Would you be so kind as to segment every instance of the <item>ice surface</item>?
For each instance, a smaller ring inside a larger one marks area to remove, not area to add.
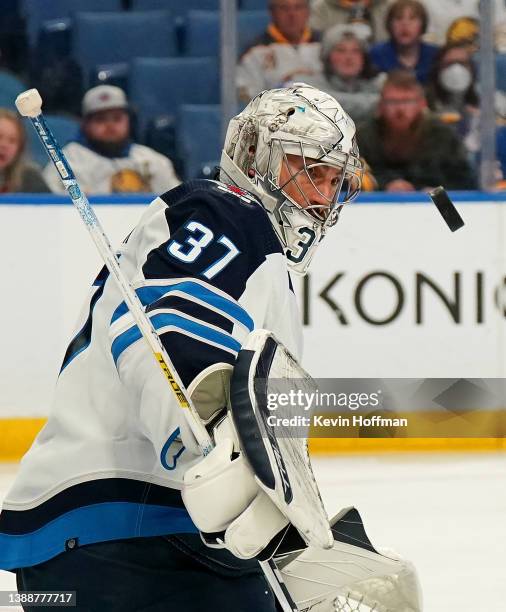
[[[316,457],[311,460],[328,512],[331,516],[344,506],[353,505],[360,510],[369,536],[374,545],[392,548],[415,563],[421,578],[426,612],[502,612],[506,605],[506,583],[504,579],[506,544],[506,454],[398,454],[371,456]],[[0,464],[0,499],[2,499],[16,471],[16,465]],[[0,570],[0,590],[15,589],[14,575]]]

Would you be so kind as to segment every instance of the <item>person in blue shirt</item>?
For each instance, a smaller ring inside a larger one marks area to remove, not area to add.
[[[428,26],[428,14],[422,3],[417,0],[396,0],[389,9],[386,19],[387,29],[390,35],[390,40],[372,46],[370,50],[370,58],[377,69],[382,72],[388,72],[399,68],[412,70],[420,83],[425,84],[427,80],[433,63],[438,50],[437,46],[423,42],[422,37]]]

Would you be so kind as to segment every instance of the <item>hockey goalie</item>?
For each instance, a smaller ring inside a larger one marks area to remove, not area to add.
[[[181,409],[167,385],[106,267],[97,274],[62,362],[49,420],[25,456],[0,513],[0,568],[15,571],[19,591],[76,591],[77,610],[216,612],[332,611],[417,612],[422,609],[416,575],[410,563],[375,548],[367,537],[357,510],[343,509],[329,522],[310,465],[305,437],[272,430],[266,418],[266,396],[271,381],[282,378],[312,384],[299,365],[302,332],[290,275],[305,273],[317,248],[337,221],[341,211],[360,191],[362,171],[353,122],[333,97],[301,83],[290,88],[261,92],[229,125],[221,159],[219,180],[191,180],[155,198],[120,248],[120,267],[133,287],[214,442],[215,448],[203,458]]]

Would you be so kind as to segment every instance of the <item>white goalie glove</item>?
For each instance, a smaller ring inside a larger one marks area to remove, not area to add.
[[[209,546],[226,548],[238,558],[246,559],[258,556],[280,530],[288,525],[288,521],[258,485],[243,453],[239,450],[237,438],[229,416],[226,416],[214,429],[215,447],[209,455],[185,473],[182,495],[186,507],[194,523],[199,529],[204,540]]]
[[[277,437],[278,431],[267,423],[269,413],[265,408],[266,384],[269,378],[289,375],[288,380],[299,380],[303,388],[312,387],[313,381],[269,331],[259,329],[250,334],[238,355],[230,382],[230,402],[226,401],[222,406],[230,403],[233,420],[228,416],[214,430],[216,448],[205,458],[185,474],[182,495],[186,508],[208,544],[220,543],[241,559],[257,556],[280,530],[290,522],[298,528],[306,544],[330,549],[333,540],[327,516],[310,465],[306,439],[303,434]],[[208,397],[218,398],[212,379],[220,381],[221,377],[211,375],[199,385],[201,391],[192,393],[197,410],[208,427],[212,416],[212,410],[202,410]]]

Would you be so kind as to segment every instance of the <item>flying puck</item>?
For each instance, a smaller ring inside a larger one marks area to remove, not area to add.
[[[433,202],[436,206],[444,220],[452,232],[454,232],[464,226],[464,222],[447,193],[445,189],[441,186],[439,186],[428,193]]]

